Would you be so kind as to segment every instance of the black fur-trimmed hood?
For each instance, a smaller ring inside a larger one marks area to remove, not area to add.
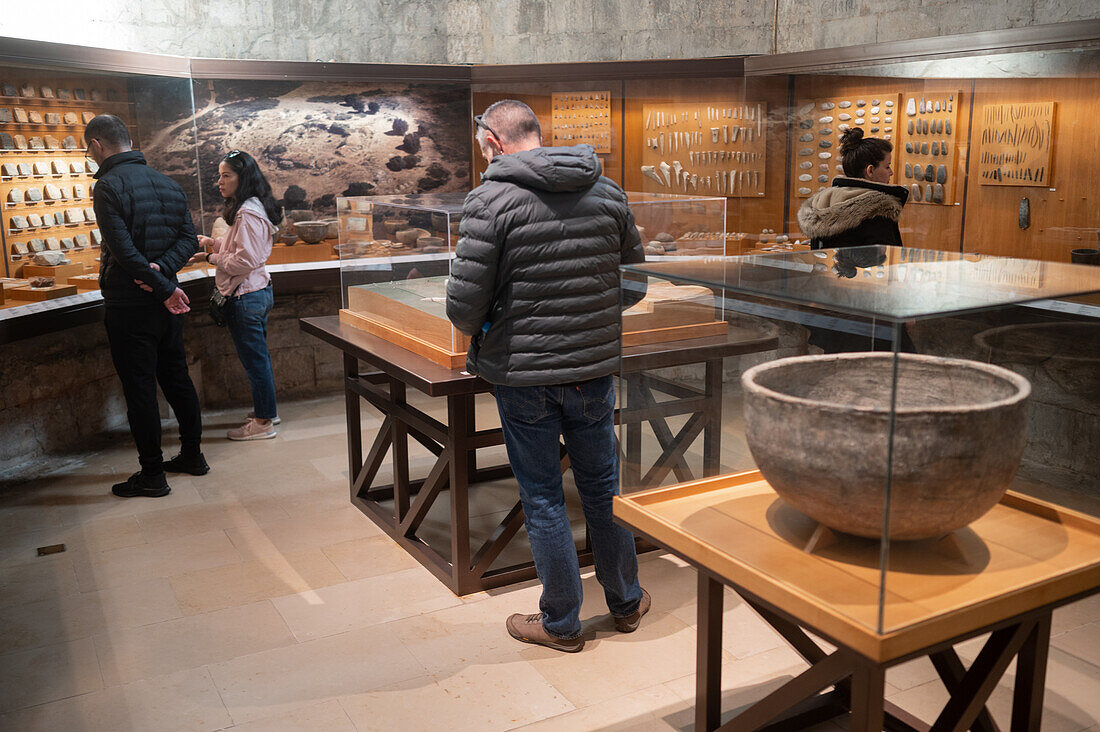
[[[881,184],[863,179],[836,177],[830,188],[823,189],[804,202],[800,208],[797,217],[802,233],[812,238],[826,238],[854,229],[867,220],[881,216],[896,223],[908,198],[908,189],[904,186]]]

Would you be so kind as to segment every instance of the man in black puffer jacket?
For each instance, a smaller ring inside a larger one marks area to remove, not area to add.
[[[163,470],[167,469],[201,475],[209,470],[200,452],[201,413],[197,395],[188,372],[182,334],[183,314],[189,311],[188,299],[177,283],[176,274],[199,247],[184,192],[176,182],[147,166],[143,153],[131,150],[131,140],[126,125],[116,116],[103,114],[92,119],[84,129],[88,153],[99,166],[93,196],[94,210],[102,236],[100,286],[105,305],[105,323],[114,364],[122,384],[130,429],[138,449],[141,470],[112,488],[114,495],[160,497],[170,492]],[[166,463],[162,460],[160,418],[155,386],[159,383],[180,424],[181,454]]]
[[[473,336],[467,369],[494,384],[509,459],[518,482],[533,557],[543,588],[539,614],[510,616],[505,626],[515,639],[572,653],[584,647],[579,616],[582,594],[577,558],[562,488],[558,438],[564,439],[587,522],[598,576],[617,628],[623,632],[635,631],[651,600],[639,585],[633,535],[612,520],[612,498],[618,490],[618,462],[613,420],[615,398],[612,374],[618,366],[621,324],[619,264],[644,262],[644,251],[625,195],[618,185],[601,175],[602,166],[591,147],[541,148],[541,129],[533,111],[520,101],[506,100],[493,105],[476,119],[479,146],[489,163],[481,184],[466,197],[457,248],[447,289],[447,315],[459,330]]]

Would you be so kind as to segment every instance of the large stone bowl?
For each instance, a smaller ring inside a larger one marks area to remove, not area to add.
[[[864,537],[880,538],[883,533],[894,355],[887,353],[848,353],[779,359],[753,367],[742,374],[745,431],[748,445],[761,473],[785,502],[832,529]],[[1025,446],[1027,402],[1031,389],[1027,379],[1004,368],[967,360],[901,354],[898,365],[890,510],[888,538],[905,540],[939,537],[979,518],[998,502],[1015,475]]]
[[[324,221],[301,221],[294,223],[295,231],[302,241],[308,244],[316,244],[322,241],[326,237],[328,230],[328,222]]]

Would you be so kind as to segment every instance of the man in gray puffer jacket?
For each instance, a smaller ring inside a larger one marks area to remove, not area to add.
[[[536,570],[544,586],[538,614],[509,616],[506,629],[518,640],[573,653],[584,647],[579,616],[582,594],[577,557],[563,493],[558,439],[563,437],[585,513],[599,580],[618,631],[633,632],[650,606],[650,597],[640,588],[633,535],[612,519],[612,498],[618,491],[618,462],[613,420],[615,397],[612,373],[617,369],[620,344],[619,264],[644,261],[644,251],[624,192],[602,173],[601,163],[590,146],[542,148],[538,118],[524,103],[506,99],[491,106],[476,120],[478,142],[489,165],[479,186],[466,197],[457,248],[447,289],[447,314],[457,329],[473,337],[467,360],[468,369],[494,384],[509,459],[517,479]]]

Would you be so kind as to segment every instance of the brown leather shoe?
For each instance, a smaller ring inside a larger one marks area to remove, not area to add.
[[[556,650],[569,653],[579,652],[583,649],[585,642],[582,636],[574,639],[562,639],[552,635],[545,629],[542,623],[542,613],[530,615],[514,614],[506,620],[506,626],[510,635],[521,642],[544,646]]]
[[[642,589],[642,597],[639,603],[638,609],[630,615],[622,617],[615,617],[614,620],[616,630],[623,633],[630,633],[635,631],[638,627],[643,616],[650,610],[651,604],[651,596],[646,590]]]

